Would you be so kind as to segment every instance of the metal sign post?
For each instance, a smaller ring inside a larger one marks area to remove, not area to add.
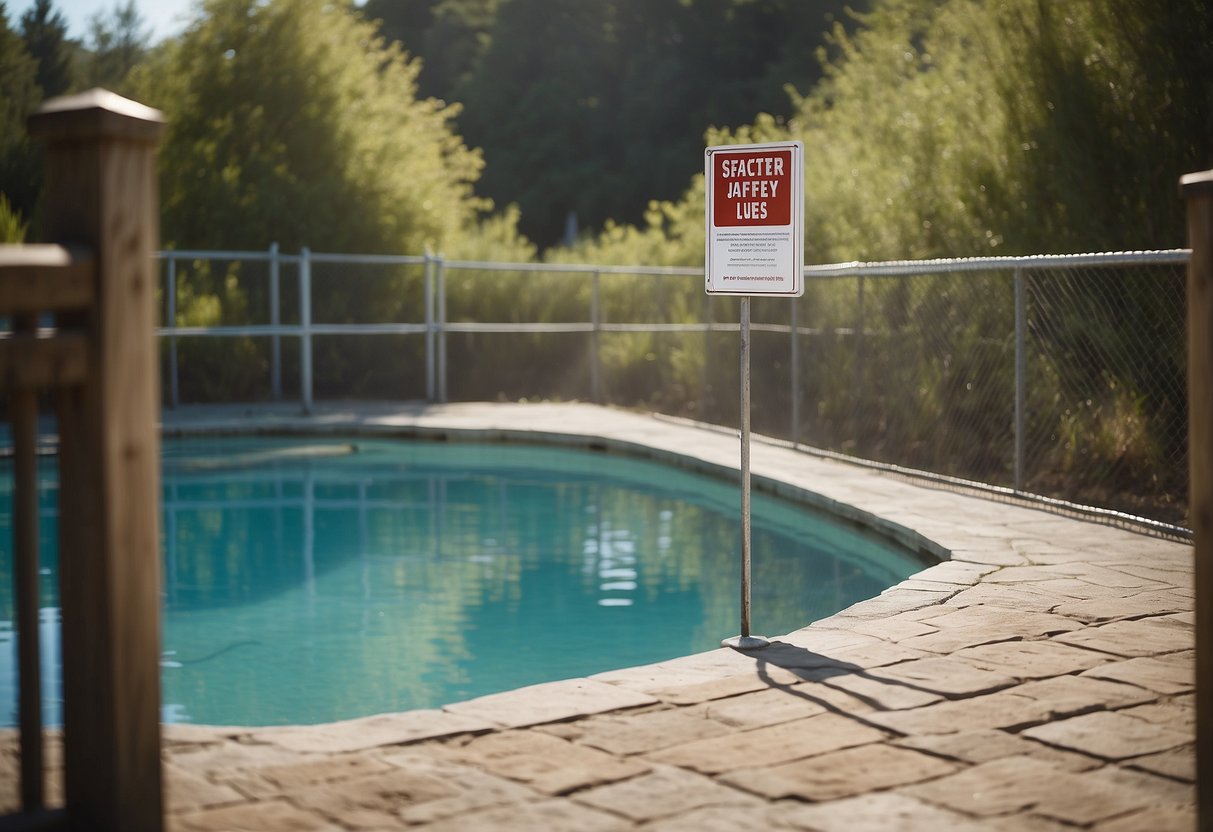
[[[769,645],[769,639],[751,634],[751,506],[750,448],[751,433],[750,418],[750,297],[742,296],[740,303],[740,355],[741,423],[741,512],[742,526],[741,549],[741,592],[740,635],[722,640],[721,645],[744,650],[757,649]]]
[[[705,152],[706,201],[705,288],[708,294],[740,295],[740,356],[741,526],[741,635],[724,639],[721,645],[749,651],[767,646],[770,640],[751,634],[751,602],[750,351],[750,303],[752,294],[797,297],[803,293],[803,146],[799,141],[759,145],[736,145],[709,147]]]

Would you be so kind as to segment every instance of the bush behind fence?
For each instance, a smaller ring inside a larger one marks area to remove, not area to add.
[[[821,266],[807,269],[805,295],[798,300],[754,298],[752,320],[753,426],[759,433],[861,458],[1132,514],[1180,527],[1187,524],[1187,428],[1184,356],[1185,251]],[[579,399],[661,412],[734,427],[739,423],[737,299],[705,296],[700,269],[448,262],[436,257],[370,257],[322,254],[269,252],[165,252],[164,387],[167,404],[288,400],[453,400]]]

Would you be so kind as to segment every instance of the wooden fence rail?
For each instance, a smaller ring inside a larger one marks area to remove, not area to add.
[[[3,826],[117,830],[160,830],[164,824],[160,754],[160,604],[158,390],[154,253],[158,243],[154,152],[163,126],[160,113],[100,89],[47,102],[30,120],[31,134],[47,143],[43,233],[64,245],[0,246],[0,316],[10,317],[12,328],[0,341],[0,390],[13,429],[15,572],[20,684],[21,814],[0,821]],[[64,809],[50,812],[45,808],[38,630],[38,494],[35,458],[40,403],[53,401],[59,436],[60,593],[64,713]]]

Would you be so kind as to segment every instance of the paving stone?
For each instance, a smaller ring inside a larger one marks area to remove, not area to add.
[[[1194,651],[1183,651],[1158,657],[1144,656],[1103,665],[1085,672],[1084,676],[1125,682],[1165,694],[1183,693],[1195,689]]]
[[[737,832],[741,830],[763,830],[788,827],[785,820],[786,810],[781,807],[760,806],[753,807],[714,806],[695,809],[685,813],[644,824],[641,828],[646,832]]]
[[[1081,775],[1089,781],[1131,797],[1142,806],[1178,806],[1195,805],[1196,795],[1195,784],[1188,782],[1181,782],[1167,777],[1116,765],[1110,765],[1085,773]]]
[[[790,639],[795,638],[799,633],[792,633],[771,642],[769,646],[751,653],[768,665],[795,672],[800,670],[826,667],[836,668],[840,671],[856,670],[860,666],[840,657],[841,648],[813,649],[790,643]],[[863,636],[864,639],[869,639],[874,643],[885,643],[871,637]]]
[[[1069,749],[1111,760],[1120,760],[1166,750],[1183,745],[1192,739],[1188,734],[1170,730],[1154,724],[1115,712],[1100,711],[1033,727],[1023,732],[1023,736],[1051,745]]]
[[[587,679],[574,679],[531,686],[508,692],[490,695],[447,706],[443,709],[449,713],[506,727],[523,727],[609,711],[654,704],[658,701],[645,694],[608,683]]]
[[[475,738],[464,745],[448,747],[445,752],[450,759],[476,766],[552,795],[558,795],[643,774],[651,767],[636,758],[621,759],[601,751],[534,731],[506,731]]]
[[[1107,564],[1108,568],[1141,578],[1168,585],[1190,589],[1194,589],[1194,553],[1190,550],[1187,556],[1169,563],[1161,558],[1153,559],[1148,562],[1119,562]]]
[[[998,730],[982,730],[960,733],[910,736],[896,741],[896,745],[920,750],[940,756],[975,764],[1012,756],[1022,756],[1034,758],[1068,771],[1085,771],[1105,765],[1103,760],[1051,747],[1027,740],[1020,735]]]
[[[1036,613],[1004,607],[988,605],[975,605],[958,609],[942,608],[940,616],[927,619],[927,623],[940,627],[939,632],[906,640],[902,646],[939,653],[949,653],[967,647],[1022,638],[1034,638],[1077,629],[1083,626],[1074,620],[1048,613]]]
[[[1028,584],[1056,580],[1060,578],[1073,578],[1071,574],[1063,570],[1063,565],[1035,565],[1006,567],[984,578],[983,582],[990,584]]]
[[[952,595],[952,591],[905,590],[894,594],[883,595],[857,603],[835,614],[835,619],[865,619],[882,618],[899,613],[929,607],[935,607]]]
[[[903,793],[966,813],[983,816],[1033,812],[1070,823],[1087,824],[1143,808],[1153,802],[1142,790],[1121,787],[1094,776],[1097,772],[1070,773],[1040,761],[1025,757],[1009,757],[981,764],[935,780],[901,788]]]
[[[163,767],[163,778],[167,811],[175,813],[192,811],[225,804],[244,802],[246,796],[226,785],[213,783],[200,774],[173,763],[165,763]]]
[[[922,590],[955,594],[962,589],[964,585],[947,582],[924,580],[915,577],[911,577],[900,582],[888,589],[897,591],[908,590]]]
[[[696,683],[657,688],[647,691],[653,696],[663,702],[676,705],[690,705],[776,687],[784,687],[801,682],[801,677],[792,671],[769,665],[762,665],[754,672],[704,680]]]
[[[896,710],[921,707],[943,699],[943,695],[922,690],[883,676],[882,670],[871,672],[861,672],[838,674],[821,674],[821,684],[846,692],[851,698],[851,702],[841,702],[842,708],[847,713],[863,713],[873,709],[886,710]],[[861,702],[868,707],[860,709],[856,705]]]
[[[827,629],[811,627],[807,627],[791,632],[773,641],[771,646],[749,653],[756,658],[773,663],[783,649],[794,655],[808,654],[818,656],[828,660],[842,650],[881,644],[881,639],[855,632],[851,629]],[[782,668],[787,665],[779,664]]]
[[[1054,718],[1062,718],[1096,710],[1125,707],[1155,700],[1158,694],[1135,686],[1083,676],[1061,676],[1022,684],[1013,689],[1014,695],[1030,698],[1050,707]]]
[[[239,741],[230,741],[222,744],[198,748],[190,748],[184,751],[180,746],[167,750],[166,759],[216,782],[226,781],[239,776],[246,770],[278,765],[287,765],[308,761],[312,756],[299,752],[291,751],[272,745]]]
[[[986,832],[990,827],[973,818],[893,792],[879,792],[796,808],[785,816],[787,821],[798,827],[819,832],[928,832]]]
[[[990,818],[983,818],[980,822],[980,829],[984,832],[1074,832],[1075,826],[1035,814],[1015,814],[1006,816]]]
[[[915,574],[914,579],[942,582],[968,586],[976,583],[984,576],[996,571],[998,567],[992,565],[968,563],[953,561],[946,561],[927,568]]]
[[[1040,679],[1079,672],[1113,660],[1105,654],[1056,642],[1052,640],[1000,642],[961,649],[952,654],[953,658],[961,660],[976,667],[1004,674],[1018,681]]]
[[[1125,709],[1121,713],[1178,730],[1193,733],[1196,728],[1196,715],[1195,696],[1191,694],[1175,696],[1156,702]]]
[[[637,823],[685,813],[701,807],[741,806],[752,808],[763,805],[761,801],[749,794],[721,784],[707,777],[673,767],[661,767],[646,775],[577,793],[574,800],[585,805],[622,815]]]
[[[844,749],[772,767],[734,771],[721,776],[723,781],[771,799],[795,797],[815,802],[832,800],[943,776],[957,770],[957,765],[926,754],[882,743],[872,743],[867,745]]]
[[[1054,608],[1056,613],[1090,623],[1136,618],[1163,613],[1181,613],[1192,609],[1192,600],[1184,593],[1170,589],[1143,592],[1120,598],[1103,598],[1067,601]]]
[[[169,829],[187,832],[291,832],[320,832],[342,828],[314,814],[297,808],[282,800],[270,800],[206,810],[199,812],[175,815],[170,818]]]
[[[820,702],[809,693],[814,687],[802,685],[785,689],[773,689],[744,695],[710,703],[706,708],[706,715],[714,721],[730,728],[751,729],[787,722],[827,712],[830,708]]]
[[[803,669],[798,671],[803,677],[803,683],[795,688],[797,695],[809,702],[821,707],[827,711],[858,716],[876,710],[876,706],[842,687],[826,683],[854,676],[853,671],[840,671],[836,668],[819,668],[817,669]]]
[[[331,783],[306,789],[296,789],[290,798],[297,804],[342,825],[357,829],[385,828],[400,823],[399,810],[414,804],[457,796],[458,789],[430,772],[396,768],[390,768],[383,773]]]
[[[773,677],[778,669],[773,667],[755,654],[727,649],[718,649],[707,652],[647,665],[603,672],[589,677],[591,682],[604,683],[628,690],[648,694],[653,691],[708,683],[730,676],[763,676],[768,669]]]
[[[166,723],[161,726],[162,745],[168,748],[179,750],[179,746],[213,745],[248,735],[252,729],[239,727],[224,727],[183,723]]]
[[[680,745],[649,755],[649,759],[693,769],[705,774],[716,774],[741,768],[754,768],[776,765],[816,754],[881,740],[885,734],[850,717],[827,713],[792,722]]]
[[[1094,827],[1095,832],[1153,832],[1191,830],[1197,830],[1197,816],[1195,807],[1173,807],[1152,807],[1103,822]]]
[[[1117,621],[1064,634],[1056,637],[1058,641],[1085,647],[1124,657],[1145,656],[1192,649],[1194,642],[1192,631],[1172,621],[1143,619],[1132,621]]]
[[[1066,564],[1063,568],[1071,575],[1087,583],[1109,588],[1122,589],[1139,588],[1149,590],[1174,585],[1175,573],[1148,572],[1138,569],[1116,569],[1086,560]]]
[[[904,735],[956,733],[995,728],[1012,729],[1024,728],[1047,721],[1055,713],[1049,703],[1003,691],[967,699],[941,702],[916,709],[873,713],[865,716],[865,720]]]
[[[999,567],[1020,566],[1029,564],[1027,557],[1011,549],[998,546],[984,547],[983,546],[963,545],[951,547],[952,560],[985,565],[990,565]]]
[[[995,691],[1015,684],[1015,679],[1000,672],[980,668],[956,659],[939,657],[911,661],[870,671],[869,676],[954,698],[967,697]]]
[[[629,828],[631,824],[619,817],[565,800],[547,800],[536,802],[516,803],[488,808],[440,820],[424,827],[429,832],[467,832],[471,830],[491,830],[495,832],[535,832],[539,830],[577,830],[581,832],[609,832]]]
[[[904,639],[936,632],[938,628],[921,622],[912,617],[900,614],[884,618],[858,622],[853,627],[855,632],[873,636],[897,643]]]
[[[1130,767],[1173,779],[1190,783],[1196,780],[1196,754],[1194,746],[1189,744],[1179,747],[1133,759],[1126,764]]]
[[[341,755],[315,755],[301,762],[247,769],[230,773],[225,779],[226,783],[253,798],[271,798],[279,795],[302,790],[321,784],[382,772],[390,768],[384,763],[366,755],[345,754]]]
[[[541,795],[525,786],[466,765],[435,758],[419,749],[385,753],[380,759],[391,766],[411,772],[415,775],[436,779],[452,791],[440,796],[433,789],[426,796],[418,789],[412,793],[412,803],[397,808],[400,819],[410,823],[426,823],[463,813],[507,803],[539,799]],[[388,827],[399,826],[397,820]]]
[[[1009,606],[1029,612],[1047,613],[1054,611],[1060,600],[1056,594],[1042,592],[1035,588],[1035,584],[1012,585],[1006,584],[988,584],[982,583],[958,593],[942,605],[949,608],[982,605]]]
[[[729,728],[717,721],[710,719],[708,706],[700,705],[684,708],[673,708],[626,716],[609,714],[561,725],[565,730],[560,734],[568,739],[618,755],[630,755],[644,753],[675,745],[729,733]]]
[[[252,740],[302,752],[340,753],[468,733],[477,733],[489,730],[493,724],[481,718],[436,710],[418,710],[399,713],[385,714],[327,724],[264,729],[251,733]]]

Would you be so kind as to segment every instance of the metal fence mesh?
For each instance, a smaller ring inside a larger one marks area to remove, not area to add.
[[[1024,490],[1181,524],[1186,523],[1188,478],[1185,340],[1185,272],[1181,266],[1165,265],[1031,272],[1028,281],[1028,419],[1025,428]]]

